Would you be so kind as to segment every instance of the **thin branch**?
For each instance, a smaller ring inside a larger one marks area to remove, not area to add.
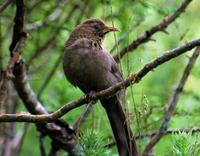
[[[178,133],[191,133],[189,132],[193,133],[200,132],[200,128],[196,127],[198,128],[194,127],[196,128],[188,128],[174,129],[169,129],[164,132],[163,135],[166,135]],[[135,136],[135,139],[142,139],[147,137],[151,137],[155,136],[158,132],[158,131],[154,132],[151,132],[143,134],[142,134],[139,136]]]
[[[94,109],[95,105],[95,104],[93,101],[89,103],[84,111],[77,121],[75,123],[73,127],[74,127],[75,131],[78,131],[81,125],[86,119],[89,115],[92,110]]]
[[[11,5],[12,0],[5,0],[0,6],[0,13],[4,11],[7,7],[10,3]]]
[[[46,156],[46,151],[44,147],[44,136],[40,135],[39,139],[40,147],[40,152],[41,156]]]
[[[38,92],[38,98],[40,99],[41,96],[44,90],[53,76],[55,73],[62,59],[62,55],[63,56],[61,53],[60,55],[57,59],[53,67],[49,73],[48,74],[44,82],[41,86]]]
[[[21,57],[20,55],[23,50],[23,49],[25,46],[25,41],[27,40],[28,36],[26,33],[21,33],[19,37],[20,37],[18,42],[16,43],[15,48],[11,51],[10,52],[11,55],[6,69],[6,75],[7,79],[11,79],[14,78],[13,71],[15,64],[19,63],[21,61]]]
[[[46,0],[39,0],[37,1],[31,6],[27,8],[27,14],[31,13],[31,11],[32,13],[34,9],[41,5],[45,5],[41,3],[46,2]]]
[[[48,114],[48,113],[37,98],[36,98],[35,94],[30,86],[30,85],[27,80],[27,76],[25,64],[23,62],[20,57],[20,55],[22,51],[21,44],[24,43],[24,36],[21,35],[25,35],[27,33],[23,33],[24,8],[25,8],[23,0],[17,0],[16,2],[17,10],[16,8],[16,13],[14,29],[12,42],[10,47],[11,59],[13,58],[14,62],[14,67],[11,68],[14,76],[13,82],[16,90],[20,98],[21,98],[29,112],[33,114]],[[36,124],[38,131],[40,131],[43,136],[47,136],[48,135],[52,140],[52,144],[55,145],[51,148],[67,150],[66,151],[70,154],[68,155],[78,155],[79,151],[79,144],[76,136],[74,131],[73,130],[70,125],[67,124],[67,123],[60,120],[56,120],[54,123],[42,124]]]
[[[43,27],[44,26],[48,25],[48,23],[54,22],[60,18],[63,11],[64,11],[64,8],[65,4],[69,1],[63,0],[59,1],[59,2],[58,6],[54,12],[44,19],[42,20],[36,21],[35,23],[29,24],[26,26],[26,28],[27,26],[26,31],[30,32],[31,31],[36,30]]]
[[[121,49],[121,51],[117,54],[114,56],[114,60],[115,58],[116,62],[119,62],[122,57],[127,53],[132,51],[138,47],[140,45],[151,40],[152,35],[153,35],[158,32],[161,31],[165,32],[165,30],[169,25],[170,24],[179,17],[181,13],[183,13],[192,0],[186,0],[184,1],[183,1],[179,8],[171,15],[166,17],[158,24],[145,31],[145,33],[140,36],[136,39],[130,44]]]
[[[54,32],[53,32],[52,36],[46,41],[45,42],[43,45],[37,47],[34,53],[30,55],[30,56],[26,62],[27,65],[29,66],[35,58],[36,58],[43,52],[52,46],[54,41],[55,41],[56,37],[56,35],[59,33],[56,31]]]
[[[6,100],[7,94],[7,82],[8,84],[6,74],[4,71],[0,71],[1,72],[0,75],[0,115],[4,110],[4,104]]]
[[[132,84],[138,83],[144,76],[155,68],[164,63],[188,51],[192,49],[197,46],[200,46],[200,39],[196,39],[189,42],[176,48],[166,52],[162,55],[153,60],[149,63],[148,63],[138,72],[134,74],[130,74],[130,76],[123,81],[118,83],[117,84],[99,92],[94,93],[92,97],[84,96],[81,97],[75,100],[70,102],[51,114],[40,115],[22,114],[4,114],[0,115],[0,122],[34,122],[34,123],[38,122],[43,123],[48,122],[52,122],[56,120],[61,117],[68,112],[73,109],[81,106],[92,101],[93,100],[94,101],[98,99],[102,99],[106,97],[114,95],[116,92],[123,88],[125,88],[131,85]],[[35,97],[31,95],[30,93],[29,98]],[[25,82],[22,79],[22,83],[20,79],[21,84]],[[22,96],[24,96],[23,90],[22,93],[21,97]],[[22,90],[22,88],[19,89]],[[36,102],[38,102],[37,99]]]
[[[45,124],[36,124],[36,125],[38,129],[44,136],[48,135],[52,140],[56,146],[55,149],[60,148],[67,151],[72,154],[73,153],[78,151],[74,149],[78,147],[77,146],[78,142],[75,134],[71,126],[66,123],[64,123],[59,120],[58,120],[53,123]],[[13,73],[14,73],[15,78],[13,80],[14,84],[19,96],[22,100],[28,111],[33,114],[48,114],[48,113],[37,98],[30,85],[28,82],[27,77],[25,64],[21,61],[17,64],[15,64]]]
[[[63,54],[61,53],[57,60],[56,61],[53,67],[47,76],[44,82],[41,86],[38,92],[38,98],[40,99],[41,96],[44,90],[47,86],[55,73],[62,59]],[[76,23],[79,23],[83,17],[84,14],[86,9],[87,9],[88,6],[90,2],[91,1],[88,1],[86,6],[86,3],[84,3],[82,8],[81,9],[82,13],[81,11],[80,17],[79,15],[77,22],[76,20]],[[69,16],[65,19],[68,19],[65,21],[67,21],[71,18],[74,11],[75,11],[77,7],[76,4],[72,10],[73,12],[72,11],[70,15],[69,13]]]
[[[0,18],[0,71],[4,70],[3,69],[3,45],[2,44],[3,40],[3,36],[2,33],[3,35],[2,30],[2,23],[3,23]],[[1,77],[1,73],[0,75]]]
[[[165,135],[176,134],[183,133],[196,133],[200,132],[200,128],[198,126],[197,128],[195,127],[193,128],[187,128],[173,129],[169,129],[162,134]],[[135,136],[135,138],[136,140],[141,139],[147,138],[148,137],[152,137],[154,136],[159,132],[157,131],[153,132],[148,132],[144,134],[142,134]],[[112,142],[104,146],[107,148],[110,148],[114,146],[116,143],[117,142]]]
[[[12,55],[13,49],[14,49],[17,43],[20,40],[21,36],[22,31],[23,33],[24,19],[24,11],[25,13],[24,1],[22,0],[17,0],[16,3],[16,7],[17,7],[16,11],[16,15],[14,20],[15,22],[13,30],[12,42],[9,48],[9,49],[11,53],[11,57]]]
[[[15,154],[19,156],[21,152],[21,151],[25,138],[26,135],[29,127],[29,123],[25,123],[24,125],[23,132],[22,132],[18,143],[16,153],[18,154]]]
[[[164,117],[164,119],[161,125],[160,129],[157,134],[153,137],[145,148],[143,154],[144,155],[150,151],[158,142],[161,138],[167,129],[168,128],[168,124],[173,114],[174,110],[176,107],[177,103],[179,99],[179,97],[183,90],[183,88],[195,63],[200,53],[200,47],[198,47],[194,52],[187,65],[184,71],[181,79],[174,93],[170,99],[169,98],[168,108],[166,113]]]
[[[126,39],[129,34],[138,26],[144,21],[144,18],[141,18],[140,20],[128,29],[125,33],[121,35],[110,51],[110,53],[113,53],[114,51],[121,42],[125,39]]]
[[[41,56],[42,52],[46,51],[48,47],[49,49],[50,45],[51,47],[53,43],[56,39],[61,29],[59,28],[58,28],[54,30],[51,36],[42,46],[38,47],[35,51],[36,52],[32,54],[28,59],[27,64],[30,65],[34,59],[36,59],[40,54]],[[74,5],[69,12],[69,13],[66,17],[62,22],[60,25],[63,25],[70,20],[74,13],[77,9],[78,8],[77,4],[74,4]]]
[[[80,22],[84,16],[86,11],[88,10],[86,9],[90,6],[91,0],[87,0],[85,1],[81,1],[79,8],[80,12],[79,11],[79,15],[75,23],[75,25],[81,24],[80,23]]]

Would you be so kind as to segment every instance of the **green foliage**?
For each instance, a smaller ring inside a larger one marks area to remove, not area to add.
[[[173,139],[173,155],[178,156],[195,156],[200,155],[200,136],[198,134],[194,135],[192,135],[192,132],[188,133],[188,134],[184,132],[182,134],[181,132],[177,134],[174,134]]]
[[[103,138],[101,134],[101,132],[94,130],[89,130],[89,129],[85,131],[81,136],[80,142],[83,150],[83,154],[84,152],[86,156],[102,156],[106,154],[105,144],[104,143]]]
[[[117,40],[121,38],[124,39],[113,52],[115,54],[126,45],[129,44],[148,29],[157,24],[167,15],[171,15],[184,0],[116,0],[112,0],[112,7],[109,0],[99,0],[95,1],[79,0],[74,0],[68,1],[63,5],[63,1],[42,0],[36,1],[26,1],[25,30],[31,25],[37,22],[46,20],[56,9],[61,3],[62,9],[61,16],[57,20],[46,22],[43,27],[29,31],[31,37],[28,41],[22,56],[26,63],[35,52],[39,53],[37,57],[28,65],[28,71],[29,81],[36,94],[38,93],[45,80],[52,69],[58,57],[63,54],[64,45],[70,33],[78,23],[88,18],[100,18],[109,24],[114,23],[121,31],[116,34]],[[140,83],[132,86],[132,92],[130,86],[127,90],[126,100],[128,104],[124,107],[129,108],[131,121],[131,127],[135,135],[158,130],[162,121],[163,117],[169,98],[178,82],[191,54],[190,52],[158,67],[143,78]],[[146,43],[141,45],[131,53],[127,54],[121,61],[124,77],[136,72],[149,62],[166,51],[200,36],[200,28],[199,11],[200,5],[199,0],[193,0],[184,13],[173,23],[167,28],[168,34],[161,32],[156,33],[153,37],[156,41]],[[113,142],[113,138],[110,126],[105,112],[99,103],[80,128],[83,133],[81,137],[81,142],[84,153],[89,156],[112,155],[116,155],[117,151],[115,146],[109,149],[103,147],[108,143]],[[187,82],[179,101],[173,117],[169,124],[169,128],[179,128],[200,126],[200,120],[199,116],[200,112],[200,94],[199,90],[200,82],[200,61],[198,60]],[[84,94],[79,89],[74,87],[66,80],[60,63],[51,79],[41,95],[40,99],[49,112],[53,112],[63,105],[79,97]],[[172,154],[175,156],[200,155],[199,150],[199,136],[195,135],[182,133],[168,135],[162,138],[156,146],[154,152],[155,156],[166,156]],[[3,60],[3,66],[6,66],[8,59],[8,49],[12,35],[13,20],[15,13],[15,5],[10,5],[1,13],[0,20],[0,50]],[[30,126],[21,151],[21,156],[32,155],[39,155],[39,144],[37,132],[34,126]],[[85,108],[84,106],[68,113],[62,118],[73,125]],[[103,46],[109,51],[115,43],[114,35],[111,32],[105,39]],[[150,139],[146,138],[138,141],[139,150],[143,149]],[[39,49],[53,36],[53,41],[43,50]],[[21,101],[18,108],[18,112],[26,111]],[[45,147],[49,150],[51,140],[45,139]],[[77,2],[77,8],[73,14],[71,10]],[[17,130],[22,132],[23,126],[18,126]],[[72,13],[72,17],[66,21],[66,17]],[[84,13],[82,10],[86,3],[87,8]],[[32,146],[33,141],[37,141],[37,146]],[[136,114],[138,114],[139,122],[137,125]],[[128,34],[124,36],[128,30],[131,30]]]

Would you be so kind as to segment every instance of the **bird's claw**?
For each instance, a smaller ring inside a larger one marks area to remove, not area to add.
[[[94,95],[95,91],[90,91],[90,92],[86,94],[86,98],[93,99],[94,97]]]
[[[87,98],[95,102],[97,100],[93,100],[95,96],[94,97],[95,91],[91,90],[93,91],[90,91],[90,92],[86,94],[86,98]]]

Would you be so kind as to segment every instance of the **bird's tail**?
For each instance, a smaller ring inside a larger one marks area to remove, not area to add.
[[[107,113],[111,126],[116,142],[119,153],[120,156],[137,156],[137,149],[134,137],[133,136],[130,127],[127,122],[125,114],[123,110],[119,99],[117,96],[117,95],[107,99],[100,100]]]

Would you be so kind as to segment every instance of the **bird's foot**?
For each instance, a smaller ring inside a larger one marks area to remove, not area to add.
[[[91,90],[93,91],[90,91],[90,92],[86,94],[86,98],[93,101],[90,102],[95,103],[96,103],[96,100],[93,100],[95,96],[94,97],[95,91]]]

